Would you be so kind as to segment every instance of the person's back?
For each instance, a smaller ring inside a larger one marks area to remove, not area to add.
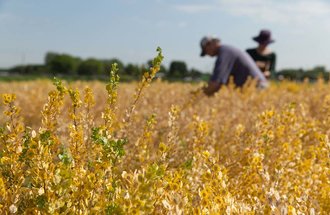
[[[267,81],[262,73],[258,68],[251,57],[245,52],[235,47],[228,45],[221,45],[219,48],[218,56],[216,61],[215,66],[211,80],[216,81],[222,84],[227,84],[230,76],[233,76],[233,79],[236,86],[240,87],[244,85],[249,76],[251,76],[256,79],[260,81]]]

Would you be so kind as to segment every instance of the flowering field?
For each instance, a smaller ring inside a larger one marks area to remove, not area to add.
[[[27,82],[0,83],[0,93],[2,97],[0,112],[0,214],[9,214],[188,214],[330,214],[330,143],[328,138],[330,134],[330,86],[321,81],[313,85],[305,83],[273,83],[269,89],[260,91],[249,85],[241,91],[230,87],[224,88],[213,97],[208,98],[198,93],[199,84],[168,83],[159,81],[150,82],[157,71],[158,62],[156,57],[153,66],[140,83],[119,83],[113,66],[110,83],[92,82],[76,82],[68,83],[57,80],[53,82],[44,80]]]

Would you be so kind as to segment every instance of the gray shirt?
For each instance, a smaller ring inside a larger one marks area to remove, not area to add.
[[[264,76],[251,57],[247,53],[236,48],[231,46],[225,45],[221,45],[218,54],[213,73],[210,80],[222,84],[227,84],[229,80],[229,76],[233,76],[233,79],[236,86],[243,86],[249,75],[261,82],[268,82]]]

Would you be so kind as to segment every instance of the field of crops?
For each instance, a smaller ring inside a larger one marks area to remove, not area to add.
[[[46,80],[23,82],[0,83],[1,104],[0,109],[0,213],[35,214],[227,214],[330,214],[330,143],[328,138],[330,134],[330,86],[320,81],[312,85],[305,83],[272,83],[269,89],[259,91],[251,85],[239,91],[230,86],[222,89],[214,97],[207,97],[194,92],[201,84],[168,83],[157,80],[149,84],[153,71],[149,77],[145,74],[145,82],[119,84],[114,75],[109,83],[93,82],[62,82],[58,80],[53,83]]]

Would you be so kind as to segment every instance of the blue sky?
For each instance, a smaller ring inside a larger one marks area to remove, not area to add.
[[[307,69],[320,65],[330,68],[330,1],[326,0],[191,0],[55,0],[0,0],[0,67],[8,67],[19,64],[43,63],[46,52],[50,51],[69,54],[85,59],[91,57],[102,59],[118,58],[125,63],[143,64],[155,56],[157,46],[162,47],[164,56],[164,65],[168,66],[172,60],[181,60],[186,62],[189,68],[196,68],[209,73],[212,70],[214,59],[208,57],[204,58],[199,57],[200,52],[199,41],[205,35],[214,35],[219,36],[223,43],[233,45],[243,50],[253,47],[257,44],[251,39],[263,28],[270,29],[276,42],[270,46],[278,55],[277,68],[303,68]]]

